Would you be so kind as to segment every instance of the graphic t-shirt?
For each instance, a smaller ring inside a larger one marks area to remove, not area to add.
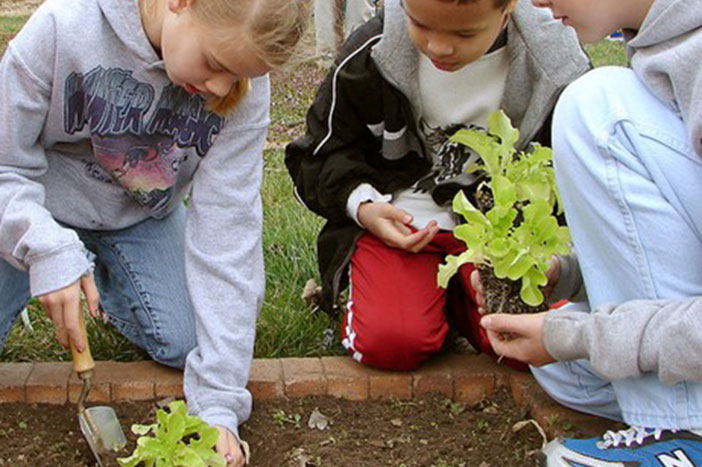
[[[451,230],[457,224],[449,203],[439,207],[430,193],[438,183],[451,179],[461,179],[461,184],[469,184],[472,176],[464,173],[464,168],[475,160],[470,159],[470,153],[457,145],[446,146],[447,138],[460,128],[473,127],[485,128],[487,117],[500,107],[509,68],[509,59],[506,47],[501,47],[456,71],[447,72],[436,69],[427,57],[420,53],[418,76],[421,106],[420,131],[427,149],[433,160],[433,168],[427,176],[421,179],[412,187],[395,194],[393,204],[413,215],[413,227],[421,229],[431,220],[435,220],[442,229]]]

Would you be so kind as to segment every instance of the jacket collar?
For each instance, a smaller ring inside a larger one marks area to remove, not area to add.
[[[530,0],[519,0],[507,26],[507,47],[510,58],[510,71],[507,81],[502,107],[520,130],[520,145],[526,144],[542,126],[551,110],[559,90],[590,68],[590,61],[580,46],[574,31],[554,20],[549,12],[532,6]],[[418,63],[418,51],[411,42],[406,26],[405,14],[399,0],[385,0],[383,37],[373,48],[371,55],[383,77],[405,95],[412,104],[418,116],[421,112],[417,77]]]

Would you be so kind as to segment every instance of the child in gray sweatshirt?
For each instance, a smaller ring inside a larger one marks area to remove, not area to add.
[[[577,256],[558,259],[552,278],[568,297],[584,283],[587,300],[555,311],[531,316],[488,315],[481,320],[497,353],[540,366],[531,369],[545,390],[563,404],[582,411],[622,421],[632,428],[589,440],[556,440],[545,449],[546,465],[702,465],[702,267],[702,30],[702,0],[594,0],[586,3],[567,0],[531,0],[537,6],[551,8],[554,17],[575,28],[582,41],[593,42],[620,28],[627,38],[631,69],[610,67],[593,70],[567,88],[555,109],[553,133],[554,165]]]
[[[236,437],[238,425],[250,415],[251,396],[246,387],[253,350],[255,322],[263,297],[264,283],[261,237],[262,219],[260,189],[264,146],[269,118],[269,70],[286,61],[308,22],[309,2],[281,0],[46,0],[9,45],[0,65],[0,342],[4,342],[13,322],[30,297],[37,297],[54,322],[60,343],[84,349],[78,326],[81,291],[95,316],[99,307],[125,336],[148,352],[158,362],[185,369],[185,394],[192,411],[220,429],[219,451],[235,465],[243,463]],[[182,200],[189,195],[187,210]]]

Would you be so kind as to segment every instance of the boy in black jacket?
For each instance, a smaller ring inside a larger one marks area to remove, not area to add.
[[[446,254],[457,254],[465,247],[451,235],[458,220],[451,211],[451,201],[457,190],[474,188],[479,179],[463,170],[476,156],[445,140],[459,128],[472,125],[484,127],[487,115],[502,107],[520,131],[519,149],[536,140],[547,145],[550,114],[558,94],[567,84],[590,68],[589,62],[572,31],[523,0],[387,0],[385,10],[351,36],[320,89],[307,117],[307,134],[286,147],[286,164],[294,182],[297,196],[305,206],[328,220],[318,237],[318,255],[323,288],[322,307],[335,316],[338,292],[349,283],[350,291],[341,328],[343,344],[356,361],[381,368],[410,370],[441,349],[449,327],[446,312],[450,314],[461,332],[479,350],[493,354],[488,341],[478,325],[479,318],[468,279],[473,265],[465,265],[446,291],[437,286],[436,273]]]

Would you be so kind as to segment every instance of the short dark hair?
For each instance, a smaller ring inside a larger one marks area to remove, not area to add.
[[[494,3],[497,8],[504,10],[509,4],[512,0],[493,0]],[[480,0],[440,0],[438,1],[447,2],[452,2],[450,3],[456,2],[460,4],[473,3]]]

